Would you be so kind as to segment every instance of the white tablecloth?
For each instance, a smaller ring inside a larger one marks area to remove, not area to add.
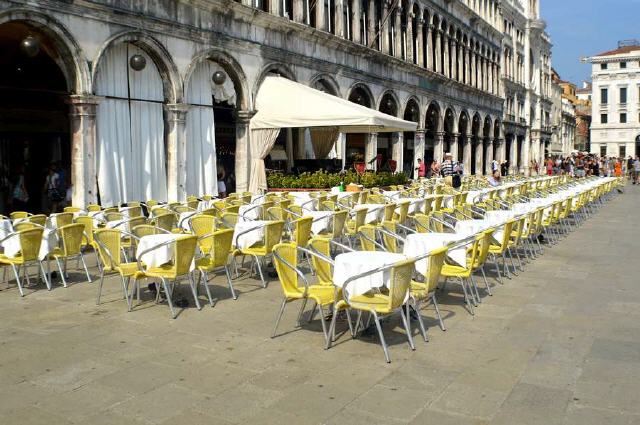
[[[189,232],[191,231],[190,222],[190,218],[198,213],[197,211],[190,211],[188,212],[184,212],[179,214],[178,223],[178,227],[179,227],[184,230]]]
[[[379,222],[383,219],[384,215],[384,210],[385,204],[363,204],[356,207],[356,210],[364,208],[368,209],[366,216],[365,223],[369,224],[372,223]]]
[[[293,197],[293,204],[300,206],[307,210],[312,211],[317,209],[317,201],[310,196],[310,192],[292,192],[288,193]]]
[[[463,235],[451,233],[417,233],[408,235],[404,244],[403,254],[409,257],[416,257],[428,254],[434,250],[445,246],[453,242],[464,239]],[[466,251],[465,246],[448,251],[447,256],[459,265],[466,266]],[[428,260],[424,259],[416,262],[416,269],[420,274],[424,274],[428,267]]]
[[[7,236],[11,233],[13,232],[13,227],[12,223],[10,219],[1,219],[0,222],[0,239],[2,239]]]
[[[259,214],[262,208],[256,205],[252,204],[242,205],[239,208],[238,217],[238,221],[241,222],[250,221],[254,221],[259,219]]]
[[[213,203],[218,199],[214,199],[210,200],[203,200],[199,201],[196,210],[199,212],[203,211],[207,209],[213,208]]]
[[[303,216],[308,216],[313,217],[313,221],[311,227],[312,233],[317,234],[330,228],[332,218],[335,213],[332,211],[305,211]]]
[[[148,267],[158,267],[173,260],[175,256],[174,249],[174,245],[170,244],[153,249],[140,257],[141,253],[165,242],[174,241],[186,235],[174,234],[157,234],[155,235],[147,235],[140,238],[136,252],[136,257]],[[191,270],[195,269],[192,261]]]
[[[423,207],[425,202],[425,199],[419,198],[400,198],[395,201],[399,203],[407,201],[411,202],[410,203],[409,209],[409,213],[413,214],[420,213],[423,211]]]
[[[490,222],[486,220],[458,220],[455,225],[455,232],[463,237],[471,236],[483,231],[492,226]]]
[[[138,207],[119,207],[119,212],[122,213],[123,217],[126,218],[131,218],[130,212],[134,209]]]
[[[335,263],[333,275],[333,284],[342,288],[347,279],[356,275],[407,259],[406,255],[383,252],[369,252],[359,251],[340,254],[335,258]],[[390,278],[390,273],[386,272],[380,272],[353,281],[348,284],[348,295],[351,296],[361,295],[373,289],[382,287],[387,285]]]
[[[234,229],[233,243],[238,249],[247,248],[263,240],[265,232],[264,226],[271,221],[258,220],[253,221],[238,222]],[[255,229],[253,230],[238,237],[241,233],[250,229]]]
[[[399,197],[401,192],[399,191],[382,191],[383,196],[394,202],[397,200],[395,199]]]
[[[51,251],[58,246],[58,237],[56,229],[46,228],[43,231],[43,235],[38,257],[41,261],[45,260]],[[6,240],[2,245],[4,249],[4,254],[8,257],[15,257],[21,250],[19,235],[16,235]]]

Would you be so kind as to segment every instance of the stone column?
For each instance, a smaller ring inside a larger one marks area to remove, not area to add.
[[[454,132],[450,134],[450,144],[449,151],[452,155],[452,159],[457,162],[460,146],[460,139],[464,137],[465,136],[461,136],[458,132]],[[443,145],[443,150],[444,148],[444,143]]]
[[[286,144],[285,148],[287,159],[287,171],[290,172],[294,164],[294,157],[293,134],[293,128],[286,128]]]
[[[485,161],[484,173],[489,176],[491,173],[491,164],[493,160],[493,153],[494,155],[493,148],[493,142],[491,138],[486,138]]]
[[[509,152],[509,170],[512,174],[518,172],[518,154],[517,156],[518,148],[518,136],[512,136],[511,148]]]
[[[465,174],[471,174],[471,162],[473,159],[471,158],[472,150],[472,146],[471,144],[475,142],[472,135],[466,134],[464,135],[463,154],[463,165]]]
[[[450,40],[448,35],[445,31],[442,36],[443,36],[444,47],[443,56],[443,68],[442,72],[446,77],[450,77],[450,68],[449,64],[450,48]]]
[[[89,204],[97,202],[96,138],[96,115],[99,98],[94,96],[72,95],[68,100],[70,107],[71,150],[71,165],[72,205],[83,208]]]
[[[444,137],[445,133],[443,131],[439,131],[435,133],[434,142],[434,161],[435,159],[439,163],[443,161],[444,157],[444,150],[443,152],[444,144]]]
[[[397,165],[397,172],[403,171],[403,162],[404,140],[404,132],[391,133],[391,158],[396,161]]]
[[[365,142],[365,162],[367,168],[371,167],[374,171],[378,168],[375,160],[370,166],[369,163],[377,156],[377,139],[378,133],[371,133],[367,135]]]
[[[477,72],[476,67],[477,65],[475,52],[471,48],[470,55],[470,85],[473,87],[477,87]]]
[[[465,49],[466,61],[466,84],[472,86],[472,54],[471,49],[468,45]]]
[[[478,58],[479,64],[478,63],[479,77],[479,83],[478,85],[480,90],[485,91],[486,91],[486,82],[485,77],[486,79],[485,64],[485,60],[483,56],[479,54]]]
[[[457,54],[457,75],[458,81],[462,82],[464,81],[463,70],[464,46],[462,42],[461,41],[458,45]]]
[[[250,138],[249,123],[256,111],[240,111],[237,113],[236,124],[236,140],[235,163],[236,187],[236,192],[243,192],[248,190],[250,169],[250,151],[249,144]],[[304,137],[302,137],[303,142],[304,144]]]
[[[451,39],[451,43],[450,44],[451,48],[450,55],[450,60],[451,64],[450,69],[450,78],[453,79],[457,80],[458,76],[457,75],[457,66],[456,62],[458,51],[457,53],[458,45],[457,40],[453,39]]]
[[[361,0],[356,0],[352,3],[353,5],[352,17],[351,24],[351,28],[352,40],[357,43],[362,43],[361,34],[361,19],[362,15],[361,4]]]
[[[293,20],[296,22],[303,23],[304,19],[304,5],[303,0],[293,0],[292,10]]]
[[[429,24],[428,29],[427,40],[424,41],[427,43],[427,56],[426,61],[427,69],[435,72],[435,62],[433,59],[434,55],[433,54],[436,48],[436,40],[434,28],[433,24]]]
[[[530,138],[530,134],[526,134],[524,138],[521,153],[521,157],[520,161],[519,168],[526,176],[530,176],[530,170],[531,146],[532,142]]]
[[[344,15],[343,11],[344,5],[343,0],[335,0],[334,8],[335,24],[334,34],[339,37],[345,38],[346,34],[345,27],[346,29],[346,24],[344,20]]]
[[[376,6],[376,2],[373,0],[369,0],[368,5],[368,34],[367,41],[369,46],[376,49],[377,42],[376,38],[375,23],[374,17],[375,17]],[[380,37],[381,35],[377,36]]]
[[[395,41],[394,56],[402,59],[402,44],[403,44],[401,23],[402,9],[397,6],[395,16]]]
[[[442,30],[438,29],[435,32],[435,53],[436,51],[433,71],[437,72],[442,73],[441,65],[442,65],[441,58],[442,60],[442,46],[441,44]]]
[[[390,44],[389,33],[389,19],[383,20],[387,15],[389,11],[389,0],[382,0],[382,14],[381,18],[382,24],[382,28],[380,29],[382,40],[382,50],[385,54],[389,54],[390,50],[389,48]]]
[[[483,141],[480,137],[475,140],[476,145],[474,162],[475,160],[475,175],[483,175],[483,168],[484,150]]]
[[[253,0],[242,0],[242,4],[246,6],[253,7]]]
[[[414,33],[413,25],[414,19],[414,14],[410,9],[407,13],[407,19],[406,42],[406,60],[411,63],[414,63],[414,57],[415,53],[413,49]]]
[[[417,159],[420,159],[424,161],[425,147],[425,132],[423,129],[419,129],[415,132],[414,141],[413,170],[406,170],[411,171],[410,175],[416,175],[415,170],[418,166]]]
[[[188,105],[184,104],[167,104],[165,107],[167,126],[167,201],[181,201],[186,199],[186,114],[188,110]]]
[[[278,16],[282,16],[282,1],[270,1],[269,4],[269,12],[274,15]]]
[[[423,19],[418,18],[416,28],[416,52],[414,52],[415,57],[417,61],[415,61],[418,66],[425,67],[424,54],[424,48],[423,46],[425,42],[423,35]]]
[[[326,18],[325,14],[324,3],[321,1],[320,3],[316,3],[316,13],[315,17],[316,23],[316,28],[322,30],[326,30]]]
[[[504,139],[499,138],[494,140],[494,143],[496,143],[497,151],[497,157],[496,159],[500,162],[505,160],[506,159],[505,146],[506,144]]]

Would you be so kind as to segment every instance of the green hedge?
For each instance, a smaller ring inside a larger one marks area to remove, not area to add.
[[[367,188],[394,185],[405,184],[409,178],[403,173],[376,172],[378,173],[368,172],[360,176],[352,170],[342,173],[331,173],[322,170],[312,173],[302,173],[298,175],[287,175],[278,172],[268,173],[267,178],[268,187],[276,189],[295,189],[299,188],[318,189],[328,189],[339,185],[342,180],[345,184],[353,183],[360,184]]]

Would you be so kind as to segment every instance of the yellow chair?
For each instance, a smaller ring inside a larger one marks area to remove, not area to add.
[[[105,220],[108,222],[115,221],[120,221],[124,219],[124,215],[120,212],[118,211],[114,211],[106,212],[106,209],[104,215],[105,216]]]
[[[97,293],[96,305],[99,305],[101,297],[105,274],[119,274],[122,284],[123,296],[127,302],[128,310],[131,310],[131,301],[129,297],[128,290],[131,278],[137,279],[144,276],[139,272],[137,263],[133,262],[126,263],[121,261],[121,252],[122,248],[121,243],[122,235],[120,230],[116,229],[100,229],[95,231],[94,236],[94,240],[97,248],[98,258],[100,262],[100,280]]]
[[[463,290],[464,300],[468,308],[470,314],[474,315],[475,313],[472,304],[477,304],[472,286],[473,282],[470,282],[472,273],[473,271],[469,264],[475,264],[479,253],[479,243],[482,235],[476,235],[472,238],[469,238],[455,243],[456,246],[465,246],[470,245],[467,249],[466,264],[463,266],[456,264],[445,262],[441,271],[441,275],[447,279],[450,278],[454,278],[458,279]]]
[[[51,290],[51,285],[45,272],[41,261],[39,261],[39,252],[41,244],[43,232],[43,228],[32,228],[29,229],[17,231],[6,236],[1,240],[0,243],[4,242],[11,238],[19,237],[20,251],[14,256],[10,257],[0,253],[0,266],[5,267],[11,267],[15,277],[19,291],[21,296],[25,296],[22,282],[19,275],[21,267],[24,267],[24,275],[27,285],[30,285],[29,277],[26,272],[29,265],[38,263],[48,289]]]
[[[222,225],[227,227],[230,228],[234,228],[238,221],[238,217],[239,217],[237,213],[226,213],[226,212],[221,214],[220,218],[221,222]]]
[[[66,275],[66,267],[68,259],[81,259],[88,282],[92,281],[88,271],[82,250],[82,244],[85,228],[83,224],[77,223],[59,227],[57,230],[61,243],[61,247],[56,247],[49,253],[49,257],[55,260],[59,270],[64,287],[67,287]],[[61,262],[64,259],[64,269]]]
[[[70,206],[68,207],[64,207],[63,212],[67,212],[76,213],[82,211],[82,209],[78,207]]]
[[[75,222],[83,225],[84,229],[82,241],[82,247],[89,247],[97,252],[98,248],[96,241],[95,243],[94,235],[95,227],[93,218],[88,216],[80,216],[75,218]]]
[[[316,236],[326,237],[335,240],[341,240],[344,235],[344,230],[345,224],[348,214],[348,210],[341,210],[334,213],[332,218],[331,223],[330,229],[319,233]]]
[[[300,326],[300,320],[308,299],[315,302],[320,315],[320,319],[325,340],[328,344],[329,339],[329,335],[326,328],[324,312],[324,307],[329,307],[335,303],[335,291],[333,285],[310,285],[305,276],[298,268],[298,248],[295,243],[282,243],[275,246],[273,252],[275,266],[284,295],[282,303],[273,329],[272,338],[276,337],[277,329],[287,303],[298,300],[302,300],[303,304],[298,317],[297,326]],[[312,255],[312,251],[307,251]]]
[[[291,222],[292,227],[291,242],[295,243],[298,247],[307,247],[309,241],[311,237],[311,230],[313,219],[313,217],[302,217]]]
[[[160,214],[155,216],[152,221],[152,224],[171,233],[176,226],[177,222],[177,218],[176,213],[170,212],[168,213]]]
[[[429,233],[430,231],[430,219],[429,215],[421,214],[415,214],[413,218],[414,222],[414,227],[417,233]]]
[[[274,246],[279,243],[282,236],[284,225],[284,221],[271,221],[265,225],[264,238],[261,244],[256,245],[246,248],[237,249],[233,252],[234,257],[238,255],[246,255],[251,256],[254,260],[259,272],[263,287],[266,287],[266,282],[262,270],[260,258],[266,262],[267,257],[270,257]],[[243,235],[240,232],[237,236]]]
[[[320,255],[311,255],[311,263],[318,281],[318,285],[333,286],[333,264],[331,260],[331,240],[329,239],[318,237],[314,237],[309,242],[309,249],[313,252]]]
[[[429,253],[426,259],[419,257],[416,260],[416,266],[421,265],[420,260],[425,261],[427,269],[420,272],[425,277],[423,282],[412,280],[410,287],[410,296],[413,302],[415,310],[417,314],[420,328],[424,339],[428,341],[426,330],[420,312],[422,301],[427,300],[434,306],[440,327],[444,331],[446,331],[436,298],[436,291],[448,249],[447,246],[434,250]]]
[[[204,236],[212,234],[216,228],[215,224],[216,220],[214,216],[198,214],[191,217],[189,221],[189,225],[193,234],[194,234],[199,238],[198,243],[199,250],[203,253],[208,252],[211,248],[211,238],[203,238]]]
[[[21,219],[25,219],[29,217],[31,214],[27,212],[23,211],[13,211],[15,212],[11,212],[10,215],[11,220]]]
[[[380,244],[376,242],[376,226],[369,224],[361,226],[357,234],[358,238],[360,242],[360,247],[362,251],[376,251],[377,248],[384,249]]]
[[[32,229],[40,227],[38,225],[29,221],[23,221],[13,225],[13,228],[15,232],[19,231]]]
[[[87,211],[90,212],[97,212],[101,211],[101,206],[96,204],[89,204],[87,207]]]
[[[232,241],[234,230],[230,229],[222,229],[202,236],[197,239],[201,247],[203,244],[209,246],[209,251],[203,251],[204,256],[196,260],[195,264],[200,273],[198,285],[200,284],[204,285],[211,307],[214,307],[213,299],[208,284],[209,279],[208,274],[214,272],[219,269],[223,268],[226,276],[229,289],[234,300],[237,298],[232,282],[229,267],[229,256],[231,253]]]
[[[50,216],[55,219],[55,227],[60,228],[69,225],[73,223],[73,213],[65,212],[61,213],[60,213]]]
[[[359,231],[361,227],[365,224],[367,212],[367,208],[360,208],[355,210],[354,211],[355,216],[353,220],[348,219],[345,223],[345,234],[349,239],[349,243],[351,243],[351,240],[355,238]]]
[[[500,269],[497,260],[497,256],[501,256],[503,260],[504,273],[509,279],[510,277],[506,260],[506,254],[509,247],[509,244],[513,228],[515,224],[515,220],[510,220],[504,225],[503,232],[503,236],[499,244],[490,244],[488,255],[492,258],[492,260],[495,265],[498,276],[498,280],[502,283],[502,277],[500,273]]]
[[[42,227],[44,227],[46,223],[47,216],[43,214],[35,214],[37,215],[32,215],[28,218],[29,222],[34,223]]]
[[[163,245],[169,245],[173,246],[174,258],[172,262],[156,267],[148,267],[144,266],[138,257],[138,269],[142,272],[139,277],[154,278],[161,280],[165,295],[170,308],[172,318],[176,319],[176,313],[173,305],[172,298],[173,292],[178,279],[187,276],[189,281],[196,306],[200,311],[201,308],[197,294],[196,284],[190,269],[193,261],[198,237],[189,235],[176,235],[176,239],[171,240],[140,253],[141,258],[145,253]],[[132,295],[139,287],[139,279],[134,280],[134,289]]]
[[[354,276],[346,280],[343,286],[344,298],[335,303],[332,321],[328,335],[326,349],[330,348],[332,343],[332,337],[339,311],[344,309],[355,310],[369,313],[373,316],[385,357],[386,362],[390,364],[390,358],[380,321],[381,316],[387,316],[398,312],[403,323],[410,348],[415,350],[407,318],[403,308],[408,298],[412,275],[416,260],[410,259]],[[363,295],[349,296],[348,286],[350,282],[369,275],[386,271],[390,275],[388,294],[369,292]],[[359,319],[356,324],[356,332],[359,326]]]
[[[385,250],[392,253],[400,253],[398,242],[403,239],[397,234],[397,229],[395,221],[390,221],[384,220],[378,230],[381,234],[381,239]]]

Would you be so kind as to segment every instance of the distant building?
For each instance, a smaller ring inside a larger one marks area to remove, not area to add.
[[[593,122],[591,128],[591,142],[590,151],[602,155],[619,156],[623,157],[640,154],[640,42],[636,40],[629,40],[618,43],[617,49],[595,55],[584,60],[592,64],[592,110]]]

